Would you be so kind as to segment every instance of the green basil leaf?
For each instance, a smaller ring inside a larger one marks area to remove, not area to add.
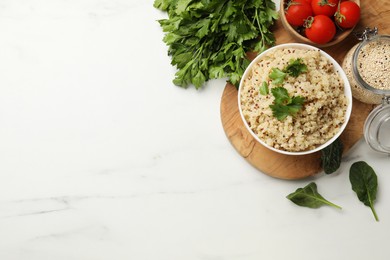
[[[350,170],[349,178],[352,186],[352,190],[356,192],[357,196],[361,202],[363,202],[366,206],[370,207],[376,221],[379,221],[377,214],[374,208],[374,203],[376,199],[376,195],[378,187],[377,175],[376,174],[372,167],[363,161],[359,161],[352,164]]]
[[[302,206],[312,208],[318,208],[324,205],[328,205],[336,208],[341,209],[341,207],[327,200],[317,192],[317,186],[313,181],[306,186],[303,188],[299,188],[294,192],[288,195],[287,198],[296,204],[300,206]]]
[[[325,173],[327,174],[331,174],[335,172],[340,167],[341,163],[342,156],[343,150],[343,145],[340,139],[338,138],[331,144],[325,148],[321,150],[321,161],[322,167]]]

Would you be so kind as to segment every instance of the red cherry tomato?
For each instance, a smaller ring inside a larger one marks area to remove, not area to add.
[[[306,37],[315,43],[320,44],[324,44],[332,40],[336,33],[336,27],[334,23],[328,16],[324,15],[317,15],[315,16],[310,18],[306,21],[305,26],[306,27],[305,31]]]
[[[313,11],[314,15],[321,15],[319,14],[325,15],[329,17],[332,17],[335,13],[337,10],[337,8],[339,0],[312,0],[311,4]]]
[[[310,4],[307,3],[306,0],[291,0],[285,10],[285,15],[287,20],[290,25],[295,26],[301,26],[305,23],[304,22],[308,17],[313,15],[312,9]]]
[[[343,28],[351,28],[355,26],[358,22],[360,18],[360,7],[355,2],[349,1],[344,1],[346,2],[341,2],[340,7],[335,14],[335,20],[338,25]]]

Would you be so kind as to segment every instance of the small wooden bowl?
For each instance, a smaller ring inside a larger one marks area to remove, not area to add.
[[[354,27],[349,29],[341,29],[336,26],[337,31],[335,36],[330,42],[323,44],[318,44],[313,42],[306,37],[301,33],[298,32],[294,27],[289,24],[286,18],[285,13],[285,8],[287,7],[287,3],[291,0],[280,0],[280,18],[285,29],[287,31],[299,42],[315,46],[320,48],[324,47],[328,47],[339,43],[342,41],[353,31]],[[360,0],[349,0],[357,3],[360,7]]]

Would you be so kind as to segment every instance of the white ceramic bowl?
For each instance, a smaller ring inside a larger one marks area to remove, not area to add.
[[[351,88],[349,82],[345,73],[341,67],[330,55],[316,47],[310,45],[299,43],[289,43],[285,44],[281,44],[273,47],[263,52],[256,57],[249,65],[245,71],[241,80],[240,85],[238,91],[238,105],[241,118],[243,120],[244,124],[247,129],[257,142],[270,149],[274,151],[282,154],[291,155],[304,155],[313,153],[321,150],[329,145],[339,137],[344,130],[350,118],[351,113],[352,109],[352,95]],[[257,136],[252,130],[249,126],[243,115],[241,105],[240,94],[244,79],[247,78],[254,64],[258,62],[264,56],[271,51],[278,49],[283,49],[286,48],[293,48],[300,49],[317,50],[333,64],[335,68],[339,73],[344,83],[344,93],[348,101],[348,106],[345,115],[345,120],[343,124],[340,128],[338,132],[330,139],[326,142],[312,150],[308,150],[297,152],[293,152],[282,150],[280,150],[268,145]]]

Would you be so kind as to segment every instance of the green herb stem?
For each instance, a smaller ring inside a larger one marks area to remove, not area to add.
[[[370,206],[372,212],[376,221],[379,221],[379,219],[375,210],[373,206]]]
[[[342,207],[333,203],[328,201],[325,201],[323,202],[331,206],[341,210],[342,208]]]

